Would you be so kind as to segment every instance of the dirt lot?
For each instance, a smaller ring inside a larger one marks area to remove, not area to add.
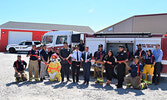
[[[117,80],[113,80],[111,86],[100,85],[94,84],[94,79],[92,78],[89,86],[83,85],[83,79],[82,74],[80,78],[81,80],[79,84],[74,84],[70,82],[63,84],[56,82],[48,82],[50,81],[46,80],[43,82],[22,82],[18,84],[15,83],[13,64],[14,61],[16,60],[17,54],[0,53],[0,59],[1,57],[0,64],[1,62],[0,71],[0,100],[51,100],[79,100],[109,100],[113,99],[118,100],[116,99],[138,100],[157,100],[155,99],[162,100],[167,100],[167,75],[164,74],[161,80],[162,80],[160,84],[156,86],[154,85],[149,86],[149,88],[144,90],[125,89],[125,85],[123,89],[117,89],[114,84],[118,81]],[[23,59],[28,63],[28,59],[23,53],[22,58]]]

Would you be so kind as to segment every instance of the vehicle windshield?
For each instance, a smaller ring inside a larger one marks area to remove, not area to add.
[[[64,44],[62,43],[67,42],[67,36],[57,36],[56,44]]]
[[[34,42],[35,46],[36,45],[42,44],[39,42]]]
[[[53,42],[53,36],[44,36],[43,39],[42,43],[43,41],[43,44],[48,44]]]
[[[23,42],[19,43],[19,45],[24,45],[25,43],[26,42]]]

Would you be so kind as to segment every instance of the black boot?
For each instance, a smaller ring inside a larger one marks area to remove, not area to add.
[[[86,85],[89,85],[89,81],[87,81]]]
[[[43,78],[40,78],[40,81],[43,82]]]

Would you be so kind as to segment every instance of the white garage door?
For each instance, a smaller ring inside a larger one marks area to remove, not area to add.
[[[19,32],[9,31],[8,42],[8,44],[17,44],[24,40],[32,40],[32,32]]]

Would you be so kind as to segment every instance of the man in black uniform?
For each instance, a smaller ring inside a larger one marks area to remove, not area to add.
[[[123,83],[125,74],[125,70],[126,66],[124,62],[128,61],[127,55],[125,51],[124,50],[124,46],[120,45],[119,48],[119,52],[116,58],[117,58],[117,64],[118,62],[117,69],[117,74],[118,84],[116,84],[117,88],[122,88]]]
[[[57,47],[55,52],[59,57],[60,51],[60,49],[58,48]]]
[[[80,39],[79,49],[82,53],[83,52],[85,48],[85,46],[82,39],[81,41]]]
[[[142,63],[143,67],[144,65],[144,58],[145,54],[146,54],[144,50],[142,50],[141,45],[142,44],[138,44],[137,46],[138,48],[135,53],[135,56],[139,56],[140,60],[139,62]]]
[[[70,55],[71,51],[68,47],[68,43],[66,42],[64,42],[64,48],[61,49],[59,55],[61,59],[61,66],[62,64],[61,72],[62,82],[64,82],[64,76],[66,73],[67,79],[67,81],[70,81],[69,78],[70,64],[70,58],[68,59],[66,58]]]
[[[40,51],[36,50],[36,45],[32,45],[32,49],[28,52],[27,57],[30,57],[29,65],[28,69],[29,67],[29,81],[31,82],[33,78],[33,71],[35,71],[35,81],[39,81],[38,77],[39,73],[38,75],[39,70],[39,66],[38,62],[39,56],[39,52]]]
[[[27,76],[25,72],[25,71],[27,64],[25,61],[21,60],[21,55],[18,55],[17,57],[17,61],[15,61],[13,65],[15,72],[16,82],[25,81],[27,81]]]
[[[48,53],[49,57],[49,59],[50,59],[52,55],[52,54],[56,53],[54,52],[54,48],[52,46],[51,49]]]

